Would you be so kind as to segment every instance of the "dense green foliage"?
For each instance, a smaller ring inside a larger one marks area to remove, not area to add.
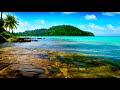
[[[0,19],[0,38],[0,42],[7,41],[5,39],[1,34],[1,33],[5,31],[3,27],[4,25],[4,20],[2,19]]]
[[[94,36],[92,33],[81,30],[79,28],[69,25],[61,25],[57,26],[54,26],[48,29],[48,32],[45,34],[49,36],[54,36],[52,35],[57,36],[62,36],[60,35],[65,36]]]
[[[6,41],[10,42],[18,40],[17,39],[17,37],[10,33],[4,30],[4,32],[3,30],[0,34],[0,42],[5,42]]]
[[[4,18],[5,23],[4,24],[4,28],[7,28],[5,29],[9,28],[9,33],[11,28],[12,32],[13,34],[13,29],[16,28],[17,30],[17,25],[19,25],[17,20],[16,20],[15,16],[13,16],[9,14],[7,14],[5,20]]]
[[[4,20],[2,19],[0,19],[0,29],[4,29],[3,28],[4,24]],[[1,33],[1,30],[0,31]]]
[[[44,36],[47,30],[48,29],[37,29],[33,30],[30,30],[32,31],[28,30],[24,32],[16,33],[17,36]]]
[[[31,30],[19,33],[16,33],[16,35],[21,36],[94,36],[94,34],[90,32],[81,30],[80,29],[70,25],[59,25],[57,26],[53,26],[48,29],[41,29]]]
[[[0,20],[0,42],[4,42],[9,41],[10,42],[18,40],[17,39],[17,38],[13,33],[13,29],[18,27],[15,26],[19,24],[18,23],[15,18],[14,16],[7,14],[9,15],[5,15],[7,16],[5,19],[1,18]],[[12,30],[12,34],[6,30],[8,28]],[[2,11],[1,13],[1,17],[2,17]]]

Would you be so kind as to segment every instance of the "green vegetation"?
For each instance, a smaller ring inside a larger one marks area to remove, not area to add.
[[[57,26],[53,26],[48,29],[40,29],[32,30],[28,31],[30,30],[24,32],[18,33],[15,34],[18,36],[94,36],[94,34],[90,32],[81,30],[80,29],[70,25],[59,25]]]
[[[13,29],[18,27],[15,26],[19,24],[18,23],[15,18],[14,16],[7,14],[9,15],[5,15],[7,16],[4,20],[2,17],[2,11],[1,13],[0,26],[0,42],[2,42],[9,41],[10,42],[18,40],[17,39],[17,38],[13,33]],[[12,34],[5,29],[9,28],[9,31],[11,29],[12,30]]]
[[[11,28],[13,34],[13,29],[16,28],[17,30],[17,26],[15,25],[19,25],[18,22],[19,21],[16,21],[15,17],[9,14],[7,14],[5,20],[4,26],[6,29],[9,28],[9,33]]]
[[[90,32],[85,31],[81,30],[80,29],[70,25],[60,25],[58,26],[54,26],[48,29],[47,33],[44,35],[51,36],[93,36],[95,35]]]
[[[18,40],[17,39],[17,37],[10,33],[6,31],[4,31],[0,33],[0,37],[1,41],[0,42],[1,42],[4,41],[2,42],[6,41],[10,42]],[[2,39],[3,39],[3,40],[2,41]]]
[[[47,30],[48,29],[46,29],[42,28],[44,29],[40,29],[30,30],[32,31],[28,30],[24,32],[16,33],[15,34],[15,35],[20,36],[44,36]]]

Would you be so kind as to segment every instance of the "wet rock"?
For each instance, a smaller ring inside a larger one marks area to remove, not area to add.
[[[75,65],[82,66],[87,66],[83,63],[81,63],[76,61],[75,61],[73,62]]]
[[[49,72],[50,74],[58,72],[60,72],[59,69],[58,69],[54,67],[50,69]]]
[[[66,60],[66,58],[65,57],[61,55],[62,56],[59,56],[55,57],[59,60]]]
[[[36,38],[39,39],[43,39],[41,38]]]
[[[28,38],[19,38],[15,41],[13,42],[28,42],[35,41],[39,41],[34,39]]]
[[[13,42],[31,42],[31,39],[29,38],[19,38],[15,41]]]
[[[45,53],[41,54],[40,53],[40,57],[43,59],[48,59],[49,57],[49,55]]]

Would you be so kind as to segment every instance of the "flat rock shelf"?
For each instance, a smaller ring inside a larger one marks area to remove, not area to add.
[[[39,75],[40,74],[44,73],[45,71],[40,65],[34,64],[34,66],[32,62],[36,62],[38,61],[35,61],[39,59],[35,57],[36,53],[34,50],[34,52],[30,50],[25,49],[16,47],[4,47],[0,49],[0,52],[3,52],[1,53],[0,54],[0,73],[1,77],[15,77],[18,75],[10,75],[8,74],[12,71],[19,71],[18,73],[16,72],[14,73],[19,74],[18,77],[35,77]]]
[[[0,50],[0,78],[21,78],[25,77],[44,78],[120,78],[120,68],[119,61],[117,61],[114,63],[112,63],[108,61],[103,59],[85,55],[86,54],[75,54],[63,52],[54,51],[39,49],[41,48],[32,49],[28,49],[15,46],[7,47],[2,47],[1,45]]]

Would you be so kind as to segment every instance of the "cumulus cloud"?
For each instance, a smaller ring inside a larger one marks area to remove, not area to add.
[[[117,30],[110,24],[106,26],[108,27],[107,28],[111,30]]]
[[[30,30],[39,29],[42,27],[39,25],[32,25],[34,26],[30,26]]]
[[[103,15],[110,16],[120,15],[120,12],[102,12]]]
[[[19,25],[16,27],[18,28],[13,31],[18,32],[25,32],[23,31],[29,30],[40,29],[41,27],[38,22],[38,24],[36,23],[31,23],[24,21],[19,21]],[[42,21],[42,23],[43,23],[43,22]]]
[[[39,25],[35,25],[31,24],[33,25],[29,24],[27,25],[29,26],[23,26],[25,25],[21,26],[17,26],[19,27],[14,31],[17,32],[23,32],[27,30],[31,30],[40,29],[42,27]]]
[[[18,32],[22,32],[26,30],[26,29],[30,27],[30,24],[27,22],[19,21],[19,25],[16,27],[18,28],[13,31]]]
[[[43,20],[41,20],[41,24],[44,24],[46,22]]]
[[[85,29],[85,26],[83,25],[79,25],[80,30],[81,29]]]
[[[29,26],[28,22],[19,22],[19,25],[22,26]]]
[[[113,25],[109,24],[108,23],[107,28],[110,30],[115,30],[113,31],[120,30],[120,27],[116,27],[116,29]]]
[[[38,22],[42,24],[45,24],[45,20],[35,20]]]
[[[73,14],[78,12],[61,12],[64,14]]]
[[[98,30],[103,30],[104,28],[100,26],[93,24],[95,23],[91,23],[88,25],[91,29]]]
[[[92,14],[93,15],[86,15],[85,18],[87,20],[96,20],[98,18],[96,16]]]

